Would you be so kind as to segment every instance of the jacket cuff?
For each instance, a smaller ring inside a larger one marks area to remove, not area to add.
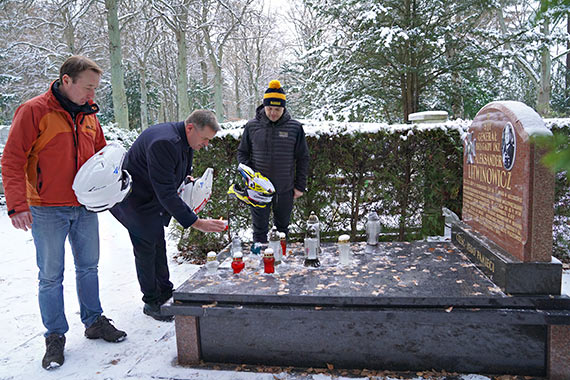
[[[15,207],[9,210],[8,211],[7,213],[9,217],[12,217],[17,214],[30,211],[29,207],[27,205],[24,207]]]
[[[183,220],[178,220],[178,221],[185,229],[188,228],[198,220],[198,218],[196,214],[192,212],[188,212],[182,219]]]
[[[296,184],[294,184],[294,188],[304,193],[306,192],[306,190],[305,186],[300,186]]]

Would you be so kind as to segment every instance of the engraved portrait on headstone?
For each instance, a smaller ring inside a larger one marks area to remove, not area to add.
[[[502,136],[502,148],[501,148],[503,163],[505,170],[511,170],[513,166],[516,154],[516,143],[513,125],[509,122],[504,125]]]

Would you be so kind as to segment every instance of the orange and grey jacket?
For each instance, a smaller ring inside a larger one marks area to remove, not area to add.
[[[77,172],[87,159],[106,145],[102,129],[96,115],[99,108],[94,102],[81,108],[83,112],[77,114],[74,120],[55,97],[52,84],[47,92],[24,103],[16,110],[1,160],[2,176],[9,216],[29,210],[29,206],[80,206],[72,188],[72,183]]]

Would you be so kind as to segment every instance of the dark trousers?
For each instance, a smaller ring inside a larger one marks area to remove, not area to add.
[[[288,192],[276,194],[273,198],[272,202],[264,208],[250,207],[253,225],[253,242],[267,243],[269,227],[269,218],[271,210],[273,210],[273,221],[278,231],[286,233],[288,236],[288,228],[293,207],[293,198],[294,192],[292,190]]]
[[[164,238],[155,240],[147,240],[134,234],[129,231],[130,238],[133,245],[137,275],[141,290],[143,294],[142,300],[146,303],[151,304],[162,304],[169,298],[172,292],[173,286],[169,279],[169,272],[166,253],[166,244]]]

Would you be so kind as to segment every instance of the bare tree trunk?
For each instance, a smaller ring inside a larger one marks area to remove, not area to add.
[[[460,74],[456,72],[452,72],[452,78],[453,88],[454,90],[452,96],[452,112],[453,118],[458,119],[464,119],[464,100],[460,90],[462,83],[462,79]]]
[[[451,96],[452,102],[451,106],[452,108],[452,114],[455,119],[459,118],[463,119],[464,107],[464,102],[462,94],[460,90],[462,81],[461,75],[456,71],[452,71],[451,75],[452,87],[452,92]],[[452,60],[456,54],[455,47],[451,41],[447,45],[446,51],[446,55],[449,60]],[[460,23],[461,21],[460,17],[456,15],[455,19],[457,23]]]
[[[196,40],[196,48],[200,62],[201,81],[202,83],[203,88],[207,88],[208,84],[208,70],[204,48],[202,42],[198,37],[197,33]]]
[[[178,50],[177,69],[177,88],[178,110],[178,115],[177,119],[180,120],[184,119],[190,115],[190,108],[188,96],[188,78],[187,69],[188,65],[187,58],[186,31],[187,10],[184,10],[180,18],[182,24],[179,29],[176,30],[176,38]]]
[[[218,121],[220,122],[224,121],[223,96],[223,82],[222,69],[221,65],[216,64],[214,67],[214,103],[216,116]],[[221,62],[222,54],[220,49],[219,55],[218,62]]]
[[[400,82],[402,98],[404,122],[408,122],[408,115],[417,111],[419,102],[418,95],[419,94],[418,85],[417,74],[410,69],[406,69],[408,70],[400,75]],[[406,62],[408,68],[413,68],[417,66],[417,60],[415,57],[415,48],[408,40],[405,51],[401,52],[404,56],[404,62]],[[413,27],[415,12],[415,1],[411,0],[407,0],[403,3],[406,10],[406,18],[411,27]]]
[[[118,124],[120,128],[129,129],[128,107],[122,67],[121,46],[119,24],[117,10],[117,0],[105,0],[105,5],[107,12],[107,17],[111,71],[112,96],[115,120]]]
[[[564,92],[565,96],[566,104],[566,109],[570,109],[570,41],[569,39],[567,43],[566,41],[566,48],[568,49],[568,53],[566,53],[566,91]],[[570,35],[570,13],[569,13],[567,18],[566,19],[566,32],[568,32],[569,37]]]
[[[141,132],[148,128],[148,99],[147,92],[148,94],[146,83],[146,67],[141,65],[139,70],[140,76],[140,93],[141,95],[140,104]]]
[[[537,101],[537,112],[542,116],[547,116],[550,112],[551,86],[551,65],[552,67],[550,52],[548,46],[543,46],[541,50],[540,82],[539,83]],[[549,35],[549,28],[550,24],[548,18],[544,18],[541,31],[544,36],[545,37]]]
[[[60,8],[64,24],[63,35],[65,41],[70,53],[73,55],[77,54],[75,47],[75,28],[73,24],[73,20],[71,18],[70,12],[68,6]]]
[[[240,74],[239,65],[237,58],[235,58],[234,63],[234,88],[236,107],[236,116],[238,119],[242,119],[241,102],[241,97],[239,83]]]
[[[565,99],[566,109],[570,109],[570,40],[568,40],[567,43],[567,48],[568,52],[566,55],[566,67],[565,88]],[[570,14],[568,14],[567,19],[567,32],[569,36],[570,34]]]

